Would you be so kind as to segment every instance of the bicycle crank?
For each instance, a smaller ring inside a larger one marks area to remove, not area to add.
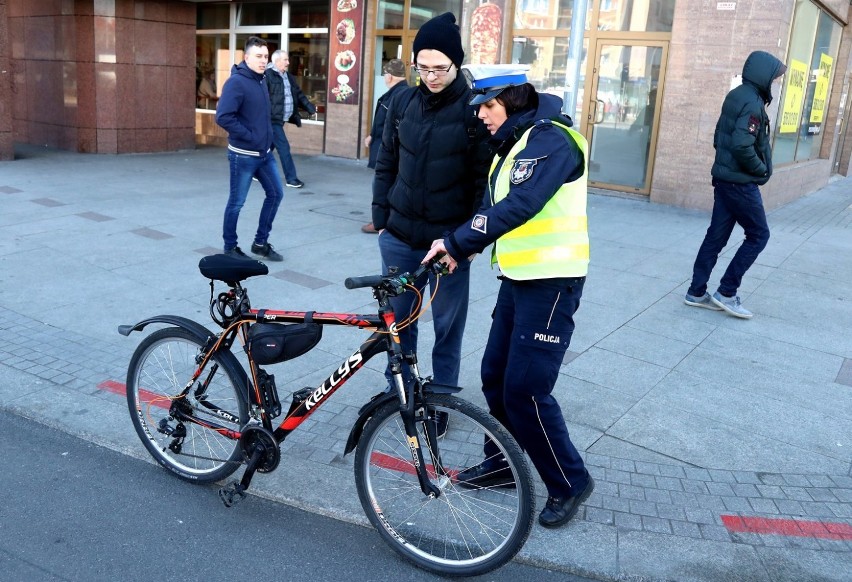
[[[277,468],[281,458],[279,445],[273,434],[266,429],[260,426],[248,426],[242,432],[239,443],[245,459],[249,463],[257,453],[259,455],[259,459],[254,470],[263,473],[267,473],[271,472]]]

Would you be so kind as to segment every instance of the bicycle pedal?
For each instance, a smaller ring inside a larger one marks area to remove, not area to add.
[[[247,493],[238,482],[233,482],[227,486],[220,488],[218,492],[220,498],[225,506],[229,508],[247,497]]]

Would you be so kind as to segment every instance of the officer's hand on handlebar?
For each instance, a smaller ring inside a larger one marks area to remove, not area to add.
[[[438,257],[440,262],[446,266],[451,274],[457,268],[458,264],[447,252],[443,239],[436,239],[432,244],[430,251],[429,251],[421,262],[422,264],[426,264],[431,259]]]

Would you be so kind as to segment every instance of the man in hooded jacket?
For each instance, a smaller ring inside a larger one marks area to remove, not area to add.
[[[723,310],[736,317],[746,319],[754,315],[743,306],[737,292],[744,275],[766,246],[770,234],[759,186],[767,183],[772,174],[772,157],[769,120],[765,107],[772,101],[772,83],[786,72],[786,67],[779,59],[764,51],[753,51],[743,66],[742,84],[729,92],[724,101],[714,135],[715,160],[711,172],[714,189],[714,203],[710,225],[695,260],[691,284],[684,299],[687,305],[715,310]],[[707,293],[707,283],[721,251],[727,243],[736,223],[744,229],[745,239],[728,266],[715,293]]]
[[[224,215],[223,228],[224,250],[226,255],[244,259],[250,258],[238,247],[237,225],[240,212],[246,200],[252,179],[257,178],[266,195],[261,211],[257,231],[250,251],[268,260],[281,261],[283,257],[274,250],[268,239],[278,208],[283,198],[283,188],[272,149],[273,137],[270,109],[270,100],[264,74],[269,55],[266,40],[251,35],[246,42],[243,61],[232,68],[231,75],[224,85],[216,114],[216,122],[228,132],[228,156],[230,167],[230,192]]]

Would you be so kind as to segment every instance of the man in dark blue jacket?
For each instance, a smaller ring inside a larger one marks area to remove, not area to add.
[[[284,130],[283,123],[288,122],[301,128],[301,118],[298,112],[299,106],[311,115],[316,115],[316,108],[306,97],[293,76],[287,70],[289,66],[289,57],[287,51],[278,50],[273,53],[270,62],[266,69],[266,79],[270,96],[271,114],[273,133],[273,141],[281,161],[284,177],[287,187],[296,188],[304,187],[304,183],[298,178],[295,165],[290,152],[290,146]]]
[[[224,85],[216,113],[216,122],[228,132],[228,157],[230,165],[230,195],[225,209],[223,225],[224,250],[226,255],[242,258],[250,258],[238,247],[237,225],[240,211],[245,202],[253,177],[257,178],[264,190],[266,197],[260,213],[258,227],[251,249],[252,253],[273,261],[284,260],[268,241],[274,219],[283,197],[283,188],[272,151],[273,133],[271,122],[269,94],[265,82],[264,73],[269,55],[266,41],[252,35],[246,42],[243,61],[232,68],[231,75]]]
[[[779,59],[764,51],[755,51],[750,54],[743,67],[742,84],[729,92],[724,100],[714,136],[715,159],[711,172],[714,189],[714,203],[710,225],[695,260],[691,284],[684,299],[687,305],[715,310],[723,310],[736,317],[746,319],[754,315],[743,306],[737,292],[745,273],[755,261],[768,242],[770,234],[759,186],[765,184],[772,175],[772,158],[769,119],[765,109],[772,99],[771,87],[773,82],[784,74],[786,67]],[[711,295],[707,291],[707,283],[721,251],[727,243],[736,223],[744,229],[745,239],[728,266],[715,293]]]

